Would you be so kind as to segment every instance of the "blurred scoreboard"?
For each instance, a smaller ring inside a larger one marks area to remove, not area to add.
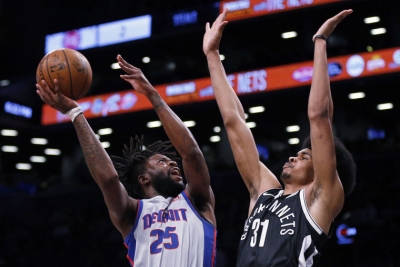
[[[218,15],[219,9],[219,1],[211,4],[205,4],[195,8],[179,10],[172,12],[167,12],[155,15],[148,14],[141,16],[110,22],[84,27],[63,32],[49,34],[45,36],[45,54],[56,49],[64,48],[68,48],[76,50],[82,50],[118,44],[152,37],[153,36],[162,36],[163,34],[180,33],[184,30],[192,30],[195,28],[199,28],[203,29],[206,22],[213,22]]]

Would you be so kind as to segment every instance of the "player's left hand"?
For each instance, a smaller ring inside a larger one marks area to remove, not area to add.
[[[135,91],[142,94],[147,95],[151,93],[156,91],[153,86],[152,86],[139,68],[133,66],[123,59],[121,55],[118,55],[117,58],[119,65],[127,74],[123,74],[119,76],[126,81],[131,84]]]
[[[328,38],[333,31],[336,27],[342,20],[353,12],[353,10],[351,9],[346,9],[348,10],[344,10],[333,17],[324,22],[317,32],[313,37],[313,41],[315,40],[315,36],[318,35],[322,35],[326,37],[324,38]]]
[[[59,111],[64,114],[68,111],[78,106],[77,102],[63,95],[60,89],[59,84],[57,79],[54,79],[54,83],[55,89],[53,90],[49,87],[45,80],[41,80],[43,81],[37,83],[36,86],[37,90],[36,91],[39,96],[45,103],[49,105],[53,108]]]
[[[214,22],[211,27],[209,22],[206,23],[206,31],[204,35],[203,42],[203,51],[206,56],[210,51],[215,51],[219,50],[219,47],[222,36],[223,31],[225,27],[228,23],[229,22],[225,20],[229,10],[228,9],[224,9],[224,10],[217,18]]]

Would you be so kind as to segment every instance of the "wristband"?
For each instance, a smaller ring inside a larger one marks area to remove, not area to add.
[[[313,41],[314,43],[316,38],[322,39],[326,41],[327,41],[327,38],[323,35],[317,35],[315,36],[314,36]]]
[[[74,108],[65,113],[71,120],[73,123],[75,119],[78,115],[79,115],[83,113],[81,108],[82,107],[78,106]]]

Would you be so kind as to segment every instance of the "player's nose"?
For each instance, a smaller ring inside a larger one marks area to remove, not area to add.
[[[176,162],[176,161],[171,160],[169,163],[170,167],[171,166],[177,167],[178,165]]]

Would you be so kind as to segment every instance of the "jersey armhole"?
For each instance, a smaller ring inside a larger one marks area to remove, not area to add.
[[[129,244],[130,239],[131,241],[132,234],[136,229],[139,222],[140,217],[142,212],[144,203],[143,202],[142,200],[138,199],[137,204],[137,206],[136,217],[131,230],[124,240],[125,245],[126,247],[128,243]]]
[[[322,235],[326,236],[321,227],[315,222],[310,213],[306,202],[305,192],[305,188],[301,190],[300,193],[299,198],[300,196],[301,205],[303,212],[306,218],[309,223],[313,228],[319,235],[324,234]]]
[[[214,228],[216,228],[215,226],[206,219],[200,214],[198,212],[194,207],[188,195],[185,190],[181,192],[181,194],[185,200],[188,204],[191,209],[198,218],[203,221],[209,224]]]

